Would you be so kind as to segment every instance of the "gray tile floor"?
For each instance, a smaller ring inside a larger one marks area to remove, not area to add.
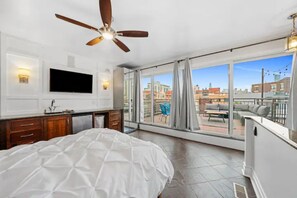
[[[231,198],[235,197],[233,190],[233,182],[246,186],[249,198],[254,198],[256,196],[250,181],[247,177],[242,176],[241,171],[244,154],[243,152],[206,144],[189,141],[181,139],[139,130],[130,134],[135,137],[148,141],[150,141],[160,146],[166,153],[172,162],[175,170],[175,174],[171,183],[166,186],[162,194],[162,198],[220,198],[222,197],[227,198]]]

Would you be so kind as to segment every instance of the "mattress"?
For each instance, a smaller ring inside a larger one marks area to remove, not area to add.
[[[61,197],[65,198],[70,197],[78,197],[82,198],[86,197],[111,198],[156,198],[163,190],[167,182],[170,182],[174,173],[173,167],[170,161],[160,147],[150,142],[146,142],[113,130],[107,129],[91,129],[76,134],[52,139],[48,141],[42,141],[34,144],[18,146],[4,151],[0,151],[0,197]]]

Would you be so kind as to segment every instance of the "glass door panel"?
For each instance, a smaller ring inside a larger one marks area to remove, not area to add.
[[[154,75],[154,104],[153,108],[154,112],[154,120],[153,120],[155,124],[165,125],[169,126],[170,116],[170,108],[171,104],[172,88],[173,74],[172,73],[168,73],[164,74]]]
[[[229,93],[228,89],[229,85],[228,74],[228,65],[222,65],[220,66],[216,66],[198,69],[194,69],[192,72],[193,78],[193,86],[195,99],[196,109],[198,116],[200,127],[201,132],[214,133],[224,135],[228,135],[229,127]]]
[[[152,121],[152,86],[152,79],[149,75],[149,77],[143,76],[141,80],[142,88],[143,100],[142,105],[143,103],[143,108],[144,112],[143,113],[144,115],[142,116],[143,118],[142,122],[149,123],[153,122]]]
[[[284,125],[286,119],[287,105],[287,101],[289,96],[292,58],[292,54],[287,56],[284,56],[238,63],[234,65],[234,101],[233,126],[234,124],[233,136],[238,137],[244,137],[244,128],[245,124],[244,115],[259,116],[266,118],[282,125]]]

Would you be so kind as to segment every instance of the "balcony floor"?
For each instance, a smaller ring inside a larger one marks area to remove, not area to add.
[[[213,117],[209,120],[208,121],[208,116],[202,114],[198,115],[198,119],[200,126],[200,130],[204,132],[214,133],[227,135],[228,133],[228,125],[229,119],[225,117],[225,123],[224,123],[222,118],[219,118]],[[236,136],[244,136],[244,126],[241,126],[241,124],[239,120],[234,120],[233,125],[233,135]],[[160,114],[154,116],[154,124],[164,126],[169,125],[169,123],[170,117],[168,117],[166,122],[165,123],[166,118]],[[144,121],[144,122],[149,123],[151,122],[151,117],[146,117]]]

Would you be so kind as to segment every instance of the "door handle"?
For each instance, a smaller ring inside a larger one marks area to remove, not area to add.
[[[21,127],[32,126],[34,125],[34,123],[30,123],[28,124],[24,124],[20,125]]]
[[[34,135],[32,132],[31,134],[19,136],[22,138],[30,137]]]

